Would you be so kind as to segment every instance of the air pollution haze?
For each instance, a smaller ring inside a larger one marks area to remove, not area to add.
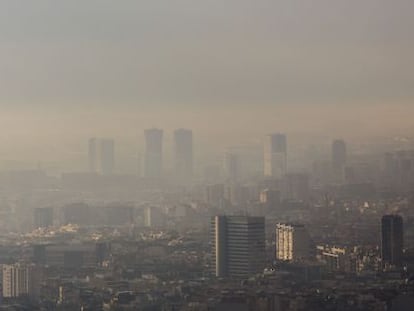
[[[107,0],[69,1],[41,0],[37,1],[3,0],[0,4],[0,78],[2,139],[13,149],[12,144],[25,145],[26,155],[38,144],[64,149],[65,144],[93,135],[120,136],[133,139],[142,139],[142,129],[152,126],[166,128],[187,127],[193,129],[202,140],[217,147],[244,139],[253,140],[258,136],[274,131],[328,133],[346,136],[393,135],[413,129],[410,116],[414,111],[414,57],[412,1],[367,0],[362,2],[317,0],[307,3],[300,1],[247,1],[243,0],[211,1],[126,1],[116,2]]]
[[[196,311],[409,311],[414,302],[414,0],[0,0],[0,310],[101,311],[131,310]]]

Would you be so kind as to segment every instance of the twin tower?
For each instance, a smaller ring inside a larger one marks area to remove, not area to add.
[[[157,179],[162,177],[163,173],[163,136],[164,132],[160,129],[152,128],[144,131],[145,141],[145,150],[143,168],[144,177],[151,179]],[[176,177],[184,179],[191,178],[193,174],[193,134],[191,130],[185,129],[178,129],[174,131],[174,165]],[[106,139],[90,138],[88,147],[89,165],[90,172],[99,172],[104,175],[110,175],[114,173],[115,169],[115,144],[113,139]]]
[[[162,177],[163,167],[163,130],[154,128],[152,129],[148,129],[144,131],[146,148],[145,146],[144,165],[144,177],[155,179]],[[185,129],[178,129],[174,131],[174,164],[176,176],[183,178],[190,178],[193,174],[193,134],[191,130]]]

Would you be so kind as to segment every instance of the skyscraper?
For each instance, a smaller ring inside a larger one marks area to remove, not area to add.
[[[332,144],[332,168],[334,176],[335,181],[339,182],[343,182],[345,178],[345,168],[347,159],[347,155],[346,144],[343,140],[334,140]]]
[[[281,179],[285,175],[287,171],[287,142],[286,135],[278,133],[265,136],[264,149],[264,176],[273,178],[277,179]]]
[[[212,262],[213,272],[217,277],[244,278],[263,271],[265,259],[265,224],[264,217],[232,216],[216,216],[211,218],[211,229],[212,251],[213,258]]]
[[[100,143],[100,159],[101,173],[104,175],[109,175],[113,174],[114,169],[115,165],[115,147],[114,140],[112,139],[102,139]]]
[[[94,173],[98,172],[105,175],[109,175],[113,174],[114,169],[115,165],[115,145],[113,139],[105,139],[91,138],[88,142],[88,148],[89,170],[90,172]]]
[[[397,215],[386,215],[382,217],[381,226],[381,255],[383,264],[387,264],[395,266],[400,266],[402,262],[403,250],[403,220],[401,216]]]
[[[97,139],[95,138],[90,138],[88,142],[88,149],[89,167],[89,171],[92,172],[96,172],[97,170],[97,160],[98,162],[97,155]]]
[[[175,164],[175,171],[177,177],[187,179],[191,177],[193,173],[193,134],[191,130],[183,129],[177,129],[174,133],[174,142]]]
[[[276,229],[276,259],[283,261],[296,261],[305,259],[309,259],[312,253],[312,244],[311,239],[304,225],[298,224],[277,224]]]
[[[162,175],[163,166],[162,163],[162,150],[163,130],[154,128],[152,129],[148,129],[144,131],[145,138],[146,144],[145,153],[144,176],[148,178],[160,178]]]

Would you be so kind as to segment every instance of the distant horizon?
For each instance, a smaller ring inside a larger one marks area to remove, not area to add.
[[[313,140],[328,141],[339,137],[349,141],[358,141],[376,137],[413,136],[414,94],[414,20],[412,16],[414,1],[368,0],[361,2],[315,0],[308,4],[298,0],[282,1],[261,0],[254,4],[249,0],[207,1],[180,0],[166,3],[147,1],[74,0],[61,2],[50,0],[27,1],[5,0],[0,3],[0,108],[0,159],[57,159],[70,157],[70,153],[81,152],[88,137],[112,137],[120,141],[127,154],[134,154],[143,148],[143,129],[156,126],[165,130],[167,145],[175,128],[193,129],[195,142],[201,153],[219,153],[234,145],[259,144],[266,133],[283,132],[311,144]]]

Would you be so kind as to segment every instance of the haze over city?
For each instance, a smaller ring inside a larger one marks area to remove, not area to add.
[[[125,138],[129,143],[142,139],[142,129],[153,126],[167,128],[186,127],[194,129],[203,144],[222,149],[224,145],[256,141],[264,134],[275,130],[298,133],[333,134],[346,137],[406,135],[413,130],[410,117],[413,112],[413,21],[411,13],[414,7],[411,1],[368,0],[359,3],[317,0],[307,4],[300,1],[194,1],[182,0],[165,3],[150,1],[125,1],[115,4],[111,1],[68,1],[60,2],[44,0],[33,2],[5,0],[0,2],[0,62],[1,122],[4,128],[1,137],[10,151],[1,153],[20,158],[22,152],[36,157],[67,156],[69,144],[74,145],[85,137],[97,135]]]
[[[222,311],[410,311],[414,301],[414,4],[412,0],[311,0],[171,0],[167,1],[115,0],[0,0],[0,310],[25,310],[58,311],[71,310]]]

